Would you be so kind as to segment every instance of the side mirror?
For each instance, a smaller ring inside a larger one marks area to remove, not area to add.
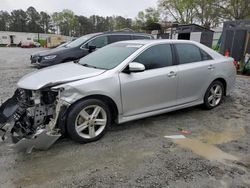
[[[92,52],[96,50],[96,46],[94,46],[90,45],[89,47],[88,45],[89,52]]]
[[[130,62],[128,66],[125,71],[125,72],[129,73],[134,72],[143,72],[145,70],[145,66],[143,64],[135,62],[131,62],[131,64]]]

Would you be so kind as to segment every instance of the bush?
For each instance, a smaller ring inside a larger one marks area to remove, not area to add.
[[[39,42],[41,45],[41,47],[45,46],[47,43],[47,41],[42,39],[38,40],[34,40],[35,42]]]
[[[9,46],[6,44],[0,44],[0,47],[17,47],[17,45],[15,44],[10,44],[10,46]]]

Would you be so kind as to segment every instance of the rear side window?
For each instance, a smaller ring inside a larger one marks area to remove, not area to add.
[[[210,60],[212,59],[210,55],[209,55],[198,47],[192,44],[175,44],[176,49],[179,60],[179,64],[184,64],[197,62],[201,61]]]
[[[210,60],[212,59],[212,57],[204,51],[200,49],[201,53],[201,56],[203,61]]]
[[[172,64],[172,53],[170,44],[162,44],[154,46],[146,50],[135,59],[134,62],[137,62],[142,64],[145,66],[146,70],[165,67],[173,65]]]
[[[149,36],[147,36],[135,35],[134,34],[133,39],[137,40],[150,39],[152,38]]]
[[[108,39],[109,43],[112,43],[120,41],[131,40],[131,36],[129,35],[111,35],[107,37],[109,38]]]
[[[201,53],[199,48],[191,44],[175,44],[176,49],[179,59],[179,64],[184,64],[196,62],[202,61]]]

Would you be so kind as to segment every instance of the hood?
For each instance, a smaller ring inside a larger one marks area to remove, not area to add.
[[[41,51],[31,55],[34,57],[41,56],[56,55],[64,53],[64,52],[69,50],[70,49],[72,48],[67,48],[64,47],[60,48],[56,48],[48,50]]]
[[[42,88],[49,87],[69,82],[75,81],[92,77],[99,75],[105,72],[105,70],[91,68],[85,67],[81,65],[73,63],[66,63],[58,65],[42,69],[29,74],[20,79],[17,85],[20,88],[31,90],[37,90]]]

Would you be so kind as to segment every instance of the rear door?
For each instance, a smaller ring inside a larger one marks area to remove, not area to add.
[[[193,44],[182,43],[174,44],[177,57],[179,65],[177,66],[178,70],[178,76],[177,101],[177,105],[183,104],[196,101],[202,98],[207,88],[211,82],[214,76],[214,71],[215,67],[214,64],[215,62],[210,55],[209,55],[204,51],[195,45]]]
[[[164,108],[176,105],[176,97],[177,81],[176,66],[173,66],[173,57],[171,48],[170,44],[161,44],[150,47],[146,50],[137,57],[133,62],[137,62],[142,64],[145,66],[146,70],[142,72],[132,73],[129,74],[121,72],[119,75],[121,86],[121,92],[123,108],[123,112],[124,116],[129,116],[156,110],[164,109]]]

